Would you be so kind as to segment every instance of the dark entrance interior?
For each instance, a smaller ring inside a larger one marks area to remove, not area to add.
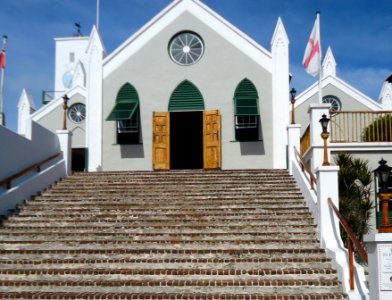
[[[86,157],[85,152],[86,154],[86,149],[84,148],[73,148],[72,151],[72,163],[71,167],[72,171],[81,172],[85,171],[86,165]]]
[[[174,112],[170,113],[170,155],[171,169],[203,169],[203,111],[197,111],[195,112]]]

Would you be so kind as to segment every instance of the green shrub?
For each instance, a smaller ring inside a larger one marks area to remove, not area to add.
[[[347,153],[340,153],[335,156],[335,163],[340,166],[339,175],[339,209],[358,239],[362,242],[363,235],[369,232],[370,226],[370,220],[374,207],[370,199],[372,178],[372,171],[368,165],[368,161],[356,158]],[[347,243],[347,234],[341,229],[342,239],[345,244]]]
[[[364,141],[367,142],[388,142],[392,141],[392,116],[390,114],[380,117],[378,117],[375,121],[368,126],[364,128],[363,137]]]

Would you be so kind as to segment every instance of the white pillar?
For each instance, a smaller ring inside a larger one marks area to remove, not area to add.
[[[72,163],[72,134],[70,131],[66,130],[57,130],[56,133],[59,139],[60,146],[62,153],[63,151],[63,156],[65,161],[66,171],[67,176],[70,176],[72,173],[71,167]]]
[[[289,110],[290,106],[289,97],[289,40],[281,18],[279,17],[271,43],[272,65],[272,113],[273,143],[273,168],[287,168],[287,148],[288,144],[286,132],[289,121]]]
[[[301,125],[297,124],[292,124],[287,127],[288,141],[288,169],[291,176],[292,174],[292,162],[295,158],[294,146],[300,153],[300,137]]]
[[[318,216],[318,224],[319,228],[318,232],[321,245],[322,248],[330,248],[341,247],[342,245],[340,237],[340,233],[339,222],[336,216],[328,204],[328,198],[330,198],[336,207],[339,208],[338,174],[339,168],[338,166],[321,166],[316,169],[317,185]]]
[[[318,167],[322,165],[323,161],[323,147],[324,143],[321,137],[322,130],[321,125],[319,121],[324,113],[328,118],[329,116],[330,104],[311,104],[308,110],[310,117],[310,147],[311,155],[310,153],[311,161],[311,169],[314,171]],[[330,132],[330,122],[329,124],[328,132]],[[328,154],[329,158],[331,158],[329,152]]]
[[[368,253],[368,270],[369,274],[368,278],[369,282],[370,298],[372,300],[388,300],[392,299],[392,233],[383,233],[379,234],[370,234],[364,236],[364,240]]]

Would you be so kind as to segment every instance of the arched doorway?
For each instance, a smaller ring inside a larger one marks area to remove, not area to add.
[[[153,154],[153,161],[154,169],[158,170],[175,169],[197,169],[220,168],[220,118],[219,111],[205,111],[204,100],[199,90],[189,81],[185,80],[178,85],[171,95],[168,107],[168,112],[158,112],[154,113],[153,127],[154,129]]]

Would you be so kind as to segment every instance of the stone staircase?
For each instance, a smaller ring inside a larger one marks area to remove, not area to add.
[[[4,221],[0,229],[0,299],[233,299],[346,299],[336,273],[317,240],[314,222],[292,177],[284,170],[241,171],[198,171],[81,173],[70,177],[19,208],[18,212]]]

